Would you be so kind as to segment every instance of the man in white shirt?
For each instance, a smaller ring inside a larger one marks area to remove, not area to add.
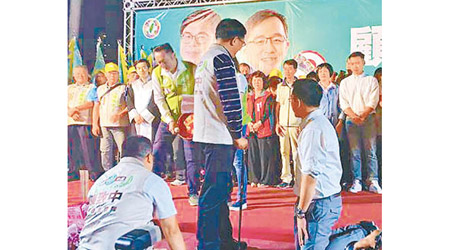
[[[369,191],[377,193],[381,193],[382,191],[378,183],[378,163],[376,153],[376,141],[375,112],[379,99],[379,86],[377,80],[371,76],[365,75],[363,71],[365,62],[364,55],[360,52],[353,52],[348,58],[349,66],[353,74],[343,80],[340,85],[339,97],[341,109],[347,116],[345,125],[347,130],[348,137],[351,155],[351,162],[353,170],[354,179],[353,184],[349,191],[355,193],[362,191],[362,174],[361,170],[362,164],[362,153],[364,152],[366,157],[369,172],[368,176],[369,182]]]
[[[149,74],[150,64],[147,60],[142,59],[134,63],[139,79],[135,80],[128,89],[126,100],[129,114],[130,123],[134,124],[137,135],[142,135],[154,142],[155,136],[160,120],[160,113],[155,103],[154,98],[151,78]]]
[[[176,219],[176,211],[169,188],[163,179],[152,173],[153,161],[151,141],[147,138],[142,136],[131,136],[123,144],[123,156],[118,165],[108,171],[97,180],[89,191],[89,205],[84,226],[80,234],[80,250],[90,249],[115,250],[114,246],[117,239],[129,231],[152,224],[153,215],[155,211],[160,222],[163,233],[168,242],[171,249],[186,250],[185,244]]]

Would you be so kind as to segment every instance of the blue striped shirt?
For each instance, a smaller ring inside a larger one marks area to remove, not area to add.
[[[239,91],[237,85],[236,73],[235,66],[230,55],[224,53],[218,55],[213,59],[214,69],[214,73],[216,78],[219,96],[223,109],[224,115],[226,116],[228,124],[228,128],[230,132],[233,139],[241,138],[242,124],[242,111],[240,98]]]

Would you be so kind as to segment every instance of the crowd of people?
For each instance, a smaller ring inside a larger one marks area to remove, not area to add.
[[[357,193],[364,189],[381,195],[381,68],[377,69],[374,77],[364,74],[364,53],[352,52],[347,59],[347,69],[337,74],[330,63],[319,64],[308,76],[296,77],[298,62],[291,58],[278,65],[284,71],[255,68],[246,63],[236,63],[235,54],[246,45],[246,28],[237,20],[225,19],[216,23],[216,40],[201,57],[189,61],[178,58],[169,42],[153,48],[153,63],[141,58],[128,69],[128,84],[119,82],[119,67],[113,62],[107,63],[104,69],[96,73],[91,83],[86,65],[73,68],[74,83],[68,86],[69,181],[78,179],[80,167],[89,170],[90,178],[95,181],[126,159],[125,145],[129,136],[145,137],[151,145],[151,152],[141,155],[140,160],[152,155],[152,172],[173,185],[186,185],[190,205],[199,207],[198,228],[197,237],[199,241],[198,249],[235,249],[237,243],[232,238],[228,210],[247,209],[247,186],[258,187],[292,188],[299,198],[298,205],[302,207],[296,213],[300,231],[306,230],[302,221],[309,210],[311,199],[317,203],[327,197],[337,204],[336,209],[340,211],[340,197],[336,196],[342,189]],[[302,200],[302,191],[310,181],[303,176],[313,176],[318,183],[321,177],[321,196]],[[193,137],[182,136],[180,132],[184,124],[181,116],[193,114]],[[313,124],[320,122],[325,132],[309,132]],[[236,202],[231,202],[232,182],[238,186]],[[295,242],[299,245],[317,244],[299,236]],[[365,228],[360,238],[369,237],[374,230]],[[312,106],[309,117],[298,111]],[[332,166],[330,172],[317,166],[322,164]],[[175,228],[177,240],[172,242],[173,246],[179,245],[179,233]],[[323,125],[321,119],[319,114],[324,116],[329,124]],[[165,204],[171,208],[168,218],[174,214],[172,206]],[[190,52],[182,49],[181,54]],[[338,217],[329,220],[335,222]],[[189,30],[187,25],[182,29]]]
[[[138,60],[128,71],[128,85],[118,83],[118,66],[114,63],[108,63],[103,70],[95,74],[95,84],[90,83],[87,66],[74,67],[74,83],[68,86],[69,100],[68,108],[69,160],[69,179],[77,179],[79,167],[83,166],[90,171],[93,181],[103,172],[111,168],[116,160],[120,157],[122,144],[127,135],[145,135],[154,143],[155,171],[158,175],[166,179],[173,179],[171,185],[184,185],[188,180],[192,197],[198,196],[199,185],[202,169],[201,154],[194,152],[195,143],[191,140],[181,138],[176,131],[178,119],[182,113],[182,105],[189,107],[192,103],[183,102],[182,98],[193,94],[195,64],[178,60],[169,43],[154,48],[155,62],[161,62],[154,66],[145,59]],[[296,117],[289,102],[298,62],[291,58],[283,63],[284,78],[274,74],[266,75],[261,71],[253,71],[248,64],[242,63],[236,68],[239,93],[243,108],[243,134],[249,141],[249,147],[244,160],[244,152],[236,151],[235,176],[241,176],[242,164],[247,165],[243,184],[249,182],[252,187],[292,187],[294,183],[295,169],[299,169],[297,151],[300,118]],[[313,74],[309,74],[305,78],[316,80],[325,92],[319,106],[335,129],[339,137],[342,165],[344,172],[341,182],[343,188],[355,193],[360,192],[364,183],[369,192],[381,193],[379,182],[381,160],[381,67],[375,71],[374,77],[362,75],[363,54],[356,53],[349,60],[358,61],[349,65],[346,76],[338,80],[331,64],[325,63],[318,65]],[[364,119],[356,117],[355,111],[361,114],[365,102],[372,108],[364,113]],[[364,160],[367,164],[369,173],[363,173],[361,166]],[[187,84],[176,86],[176,79],[182,77]],[[369,82],[361,84],[364,88],[357,85],[362,80]],[[363,174],[367,175],[367,182],[363,182]],[[361,100],[355,100],[355,96],[360,96]],[[359,75],[351,75],[355,70]],[[192,199],[194,205],[198,197]]]

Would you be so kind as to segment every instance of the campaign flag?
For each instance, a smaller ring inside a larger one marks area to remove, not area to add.
[[[118,41],[118,58],[119,76],[119,81],[126,84],[127,82],[127,78],[128,64],[126,56],[124,52],[124,50],[120,43],[120,41]]]
[[[72,80],[72,78],[73,68],[77,66],[82,65],[82,59],[80,51],[78,46],[76,37],[74,37],[70,40],[69,45],[68,65],[68,78],[70,83]]]
[[[92,77],[94,77],[99,71],[104,69],[105,67],[105,62],[103,53],[101,48],[102,42],[102,41],[99,37],[96,47],[96,60],[94,66],[93,72],[92,73]]]
[[[148,57],[145,51],[143,46],[141,46],[140,52],[140,56],[139,60],[142,59],[147,59]]]

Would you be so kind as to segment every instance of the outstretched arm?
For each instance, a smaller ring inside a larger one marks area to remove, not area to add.
[[[176,217],[174,214],[173,216],[163,219],[160,220],[161,223],[161,227],[164,235],[169,244],[170,248],[173,250],[185,250],[186,248],[182,235],[177,222]]]

